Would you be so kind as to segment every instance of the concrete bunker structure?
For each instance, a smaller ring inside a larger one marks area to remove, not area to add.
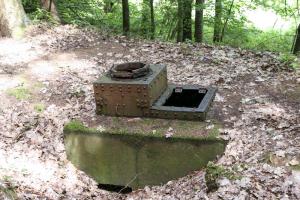
[[[133,62],[115,65],[104,75],[94,82],[94,93],[96,104],[96,113],[111,116],[136,117],[147,117],[173,119],[194,120],[205,120],[209,108],[215,96],[217,89],[212,87],[205,87],[197,85],[180,85],[168,84],[167,73],[167,69],[165,65],[148,64],[137,62]]]

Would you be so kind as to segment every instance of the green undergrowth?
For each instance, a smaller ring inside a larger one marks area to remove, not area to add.
[[[277,30],[273,29],[265,30],[260,30],[253,25],[242,12],[237,12],[241,7],[249,9],[246,5],[235,2],[234,11],[228,21],[224,34],[223,41],[219,44],[261,51],[265,50],[277,52],[289,52],[291,48],[295,31],[293,26],[289,30]],[[61,20],[65,24],[75,24],[79,26],[88,27],[92,26],[100,29],[108,34],[122,34],[122,4],[118,1],[85,0],[79,1],[75,0],[55,1],[56,7]],[[177,6],[176,1],[158,1],[155,6],[155,40],[176,42],[177,29]],[[147,31],[146,35],[143,30],[145,29],[142,24],[142,18],[143,8],[141,2],[129,2],[130,16],[130,36],[133,37],[149,39],[151,34],[148,26],[146,29]],[[33,21],[48,21],[55,24],[55,20],[51,17],[50,13],[40,7],[40,2],[37,0],[22,0],[25,10]],[[206,3],[204,19],[204,32],[203,43],[213,44],[214,22],[214,1]],[[230,1],[224,1],[224,10],[229,9]],[[111,1],[111,7],[106,5]],[[194,43],[194,38],[190,42]],[[226,14],[222,17],[226,18]],[[193,33],[195,28],[193,25]]]
[[[19,87],[8,89],[7,91],[8,95],[12,96],[19,100],[25,100],[30,98],[31,97],[31,93],[29,89],[27,87],[23,86],[17,86]]]
[[[37,10],[32,13],[29,14],[29,16],[32,21],[32,22],[37,23],[42,22],[40,21],[45,21],[52,24],[60,24],[52,17],[51,13],[44,9],[38,8],[37,9]]]
[[[45,108],[44,104],[40,103],[38,103],[34,105],[34,110],[39,113],[43,112],[45,109]]]
[[[283,64],[293,69],[299,69],[300,65],[300,61],[298,57],[297,56],[290,53],[281,53],[279,57],[279,61]]]
[[[64,131],[67,132],[89,132],[96,131],[96,129],[92,129],[88,128],[81,122],[77,120],[73,120],[71,121],[64,126]]]

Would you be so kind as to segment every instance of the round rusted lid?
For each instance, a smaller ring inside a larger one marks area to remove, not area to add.
[[[149,74],[150,70],[149,65],[144,64],[146,63],[136,62],[129,62],[127,63],[126,63],[115,65],[114,64],[110,70],[110,76],[113,78],[129,79],[133,79],[145,76]]]

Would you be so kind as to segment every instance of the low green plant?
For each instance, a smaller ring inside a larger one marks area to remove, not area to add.
[[[294,69],[296,69],[300,67],[300,60],[297,58],[298,57],[290,53],[281,53],[279,57],[279,61],[285,65]]]
[[[224,167],[220,165],[216,165],[216,164],[212,162],[208,162],[207,166],[206,167],[206,172],[205,176],[206,184],[208,188],[208,191],[211,192],[216,191],[218,188],[217,180],[223,177],[225,177],[231,180],[239,179],[238,178],[238,177],[232,170],[224,168]]]
[[[81,132],[90,131],[94,131],[97,129],[91,129],[85,126],[81,121],[77,120],[73,120],[71,121],[64,126],[64,131],[71,132]]]
[[[86,130],[87,127],[81,122],[77,120],[73,120],[71,121],[67,124],[65,125],[65,129],[67,129],[71,131],[74,130]]]
[[[15,191],[15,187],[11,184],[12,180],[10,176],[5,176],[1,178],[3,179],[1,180],[0,178],[0,196],[1,198],[1,194],[2,192],[7,199],[13,200],[17,199],[17,195]],[[4,184],[1,184],[1,182],[4,182]]]
[[[35,111],[40,113],[44,111],[45,110],[45,106],[43,104],[39,103],[34,105],[34,109]]]
[[[58,24],[58,22],[52,17],[51,13],[44,9],[38,8],[37,7],[36,11],[33,12],[29,14],[30,19],[34,22],[46,21],[51,23],[54,24]]]
[[[10,89],[7,90],[7,92],[10,96],[14,96],[16,99],[20,100],[29,99],[31,97],[31,93],[29,89],[24,86],[18,86],[18,87]]]

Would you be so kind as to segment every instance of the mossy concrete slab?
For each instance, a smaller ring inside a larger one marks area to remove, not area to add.
[[[205,166],[209,161],[213,160],[224,151],[226,145],[224,141],[216,138],[216,130],[210,129],[208,132],[206,123],[201,123],[173,120],[139,119],[114,118],[109,120],[115,121],[107,126],[101,125],[102,129],[98,131],[96,123],[89,128],[77,121],[73,121],[66,125],[64,131],[66,151],[68,158],[74,165],[88,174],[101,184],[115,185],[136,188],[141,188],[147,185],[159,185],[169,181],[186,175]],[[164,135],[165,131],[169,131],[169,127],[173,127],[174,135],[168,138]],[[153,134],[154,127],[157,132]]]
[[[215,120],[211,120],[207,122],[192,121],[180,120],[160,119],[148,118],[136,118],[114,117],[105,117],[100,116],[96,120],[83,123],[91,129],[102,131],[110,133],[119,133],[126,134],[143,135],[163,137],[167,134],[172,135],[172,137],[189,138],[216,138],[219,134],[219,129],[222,128],[222,124]],[[76,128],[76,121],[69,124],[70,129],[72,126]]]

